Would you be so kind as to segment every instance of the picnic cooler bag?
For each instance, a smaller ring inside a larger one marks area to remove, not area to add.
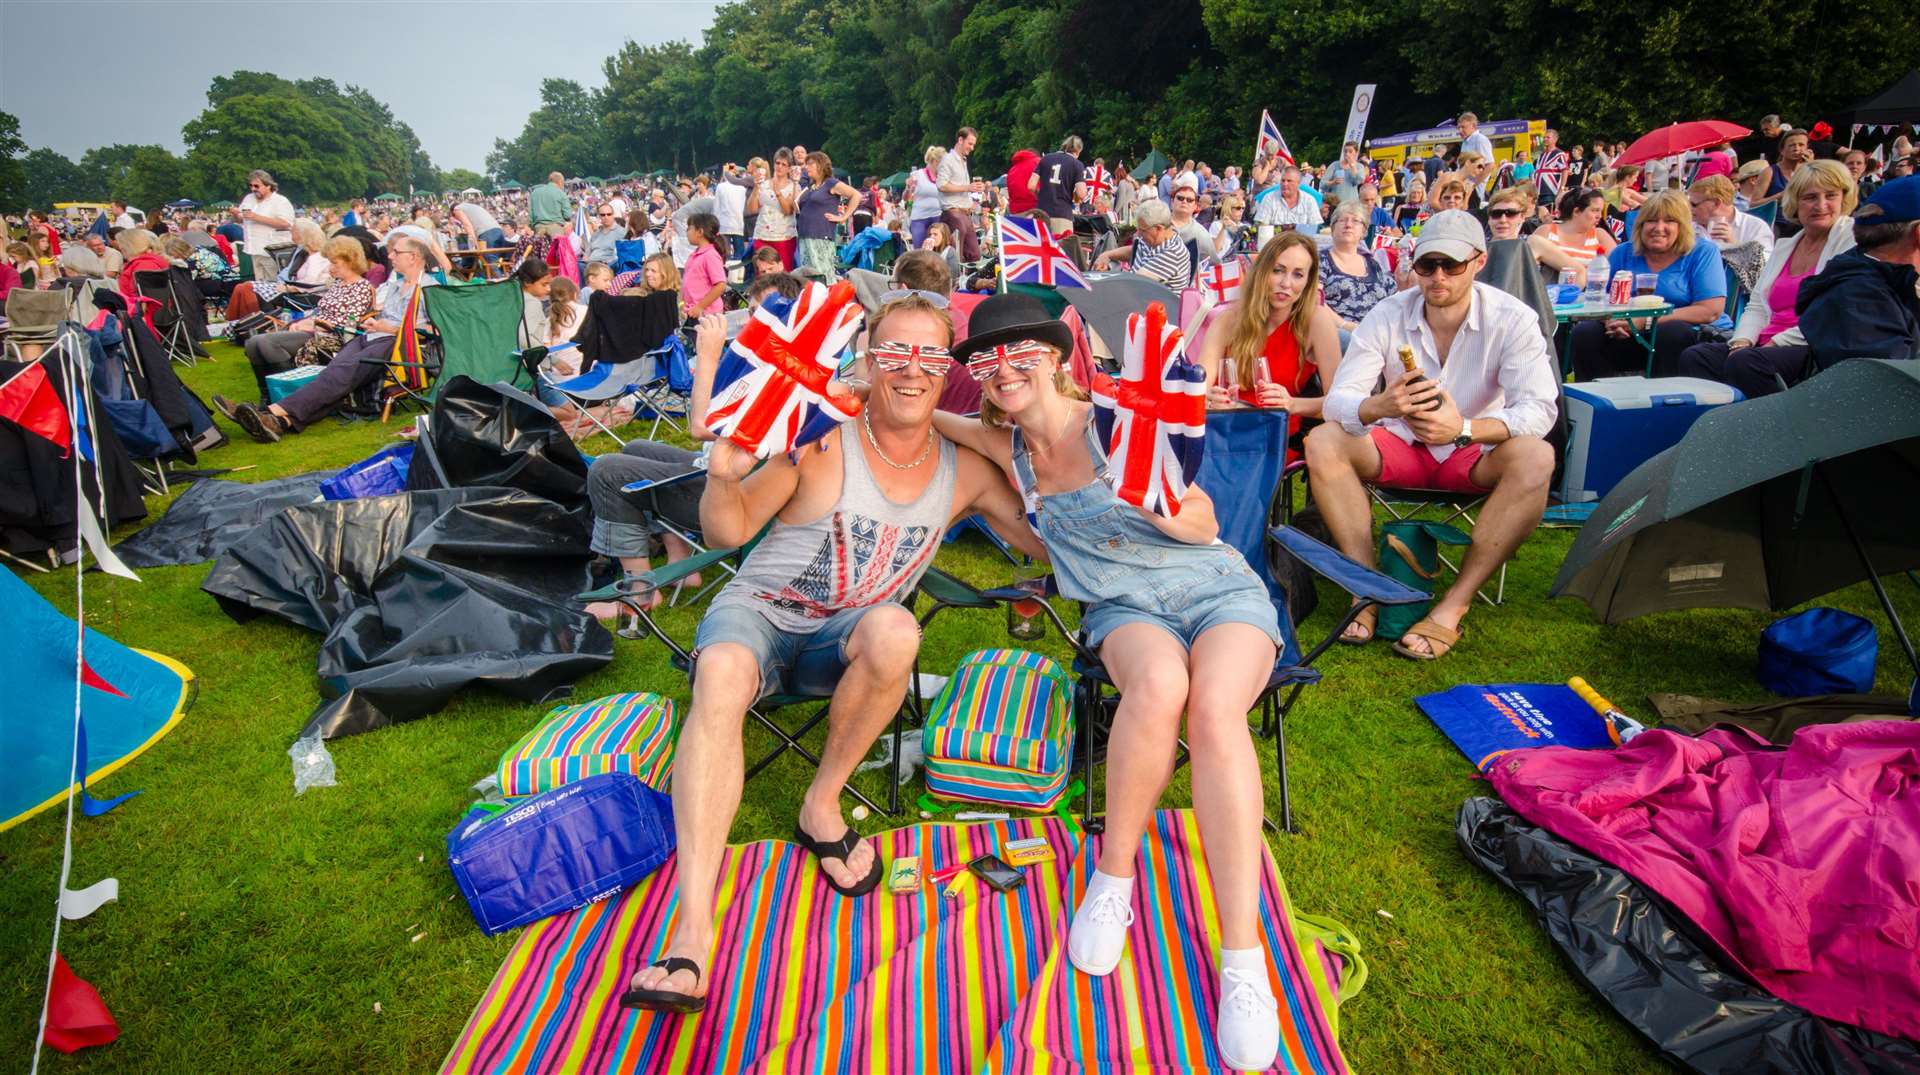
[[[1378,558],[1382,572],[1398,581],[1431,595],[1439,568],[1439,544],[1469,546],[1471,538],[1457,527],[1429,520],[1408,520],[1389,521],[1382,526]],[[1399,639],[1430,612],[1432,601],[1428,600],[1408,605],[1379,605],[1374,637],[1390,641]]]
[[[933,701],[923,730],[926,782],[929,793],[940,798],[1035,810],[1051,809],[1067,789],[1072,753],[1071,683],[1062,669],[1048,657],[1020,649],[979,649],[967,655]]]
[[[1761,684],[1776,694],[1789,698],[1842,693],[1864,694],[1872,691],[1877,655],[1877,636],[1873,623],[1859,616],[1829,607],[1818,607],[1774,621],[1763,631],[1758,649],[1757,678]]]
[[[502,756],[497,774],[501,794],[510,799],[539,794],[597,774],[613,771],[633,775],[652,788],[665,791],[671,771],[677,723],[673,700],[650,692],[630,692],[556,708]]]
[[[614,772],[589,776],[497,814],[476,807],[447,836],[449,867],[478,924],[488,936],[609,897],[647,877],[670,857],[676,842],[669,798],[629,774]]]

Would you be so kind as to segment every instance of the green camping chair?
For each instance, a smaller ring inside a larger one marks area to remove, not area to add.
[[[431,395],[437,399],[439,386],[462,374],[482,384],[505,383],[528,393],[535,392],[535,378],[520,359],[520,335],[525,307],[519,285],[510,280],[490,283],[427,288],[422,293],[427,316],[441,340],[443,352],[440,369]]]

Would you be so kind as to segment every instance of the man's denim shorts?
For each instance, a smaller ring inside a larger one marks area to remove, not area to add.
[[[760,699],[777,693],[816,697],[830,697],[848,666],[846,645],[862,617],[885,604],[842,610],[821,621],[813,631],[802,633],[783,631],[749,605],[725,604],[710,608],[697,630],[694,646],[695,661],[703,650],[716,643],[735,643],[752,651],[761,673]]]

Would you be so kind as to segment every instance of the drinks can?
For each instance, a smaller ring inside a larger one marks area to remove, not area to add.
[[[1571,267],[1565,267],[1560,270],[1558,282],[1560,286],[1573,286],[1576,282],[1576,277],[1575,270]]]
[[[1634,274],[1626,269],[1614,272],[1608,292],[1607,300],[1610,305],[1620,306],[1629,305],[1633,296]]]

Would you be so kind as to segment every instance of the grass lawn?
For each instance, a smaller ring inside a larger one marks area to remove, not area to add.
[[[480,936],[444,866],[444,837],[502,751],[546,710],[480,691],[463,692],[439,715],[332,744],[340,785],[294,798],[287,748],[318,700],[313,667],[318,637],[268,618],[240,627],[198,589],[208,565],[143,570],[141,583],[87,575],[87,622],[123,642],[178,657],[198,674],[199,699],[178,729],[102,786],[103,795],[143,787],[145,793],[106,817],[76,819],[74,887],[116,875],[122,898],[63,931],[63,949],[75,970],[98,987],[123,1028],[119,1043],[70,1058],[49,1053],[47,1070],[99,1072],[424,1072],[439,1063],[514,940]],[[1555,681],[1580,673],[1631,712],[1646,714],[1645,694],[1656,689],[1757,701],[1753,649],[1767,614],[1712,611],[1659,615],[1603,630],[1580,602],[1543,597],[1573,535],[1566,530],[1537,533],[1513,564],[1503,609],[1477,608],[1461,648],[1436,664],[1399,660],[1383,645],[1335,649],[1320,662],[1327,680],[1305,694],[1289,727],[1295,812],[1303,833],[1270,841],[1298,907],[1343,919],[1361,936],[1373,975],[1364,993],[1342,1011],[1343,1049],[1358,1071],[1554,1072],[1660,1070],[1658,1056],[1571,975],[1523,907],[1457,851],[1451,823],[1461,800],[1486,791],[1468,764],[1412,704],[1413,696],[1462,682]],[[0,1057],[27,1057],[42,983],[60,859],[61,811],[51,811],[0,836]],[[328,422],[272,448],[238,438],[205,465],[255,468],[230,477],[251,481],[349,463],[382,446],[387,429]],[[749,787],[732,839],[747,841],[786,834],[808,773],[789,759]],[[619,641],[613,665],[577,685],[577,700],[635,688],[686,694],[657,644]],[[988,613],[950,613],[936,622],[923,652],[928,669],[946,670],[970,647],[1005,644],[1004,620]],[[198,391],[247,398],[252,380],[238,349],[219,343],[215,360],[183,374]],[[1005,565],[972,538],[941,553],[940,565],[979,583],[1005,581]],[[62,611],[74,610],[71,572],[28,580]],[[1864,584],[1829,599],[1887,627]],[[1905,669],[1896,657],[1883,661],[1880,689],[1904,694]],[[1331,595],[1301,633],[1316,638],[1328,625]],[[1920,620],[1914,587],[1895,586],[1903,613]],[[1171,805],[1190,801],[1183,781],[1167,793]],[[688,634],[694,617],[681,611],[667,618]]]

